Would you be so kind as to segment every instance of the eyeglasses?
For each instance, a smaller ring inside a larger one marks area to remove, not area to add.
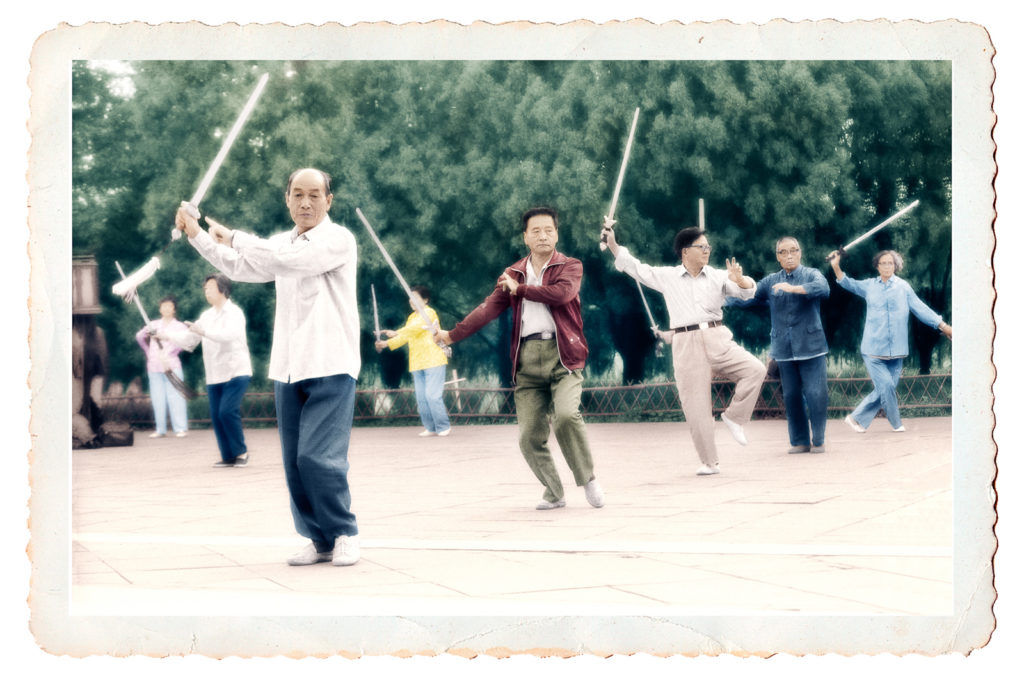
[[[712,251],[711,245],[707,244],[701,245],[691,245],[684,248],[696,248],[700,249],[704,253],[708,253]]]
[[[783,249],[777,250],[777,255],[784,256],[795,255],[801,252],[800,248],[792,248],[788,249]]]

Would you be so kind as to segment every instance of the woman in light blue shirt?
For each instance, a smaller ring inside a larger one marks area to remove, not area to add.
[[[902,370],[903,359],[908,355],[908,320],[911,312],[923,323],[938,330],[951,339],[952,327],[922,301],[907,282],[896,275],[903,267],[902,257],[894,250],[884,250],[875,255],[871,264],[878,270],[879,277],[858,281],[845,275],[841,269],[839,252],[833,251],[828,257],[841,287],[864,298],[867,306],[864,332],[860,349],[874,389],[844,421],[857,432],[864,433],[879,411],[883,409],[894,431],[904,432],[898,408],[896,389]]]

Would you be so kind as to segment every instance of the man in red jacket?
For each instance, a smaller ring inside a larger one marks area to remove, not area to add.
[[[450,344],[473,335],[511,306],[513,312],[511,350],[515,400],[520,434],[520,449],[529,466],[545,488],[543,501],[536,506],[539,511],[565,507],[563,488],[548,445],[551,427],[578,486],[584,486],[587,500],[594,507],[603,507],[603,492],[594,475],[592,458],[580,409],[584,367],[588,349],[583,333],[579,294],[582,277],[582,262],[554,250],[558,239],[558,218],[555,209],[537,206],[522,215],[523,238],[531,254],[507,268],[488,297],[450,331],[439,331],[441,338]]]

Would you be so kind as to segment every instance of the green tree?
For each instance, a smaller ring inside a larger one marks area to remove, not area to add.
[[[105,310],[100,319],[110,341],[112,378],[124,381],[142,373],[142,361],[132,336],[141,323],[136,311],[108,294],[117,276],[114,261],[133,271],[167,244],[175,207],[193,192],[261,72],[272,74],[266,91],[202,204],[203,213],[264,237],[292,226],[283,199],[285,177],[296,167],[319,166],[334,176],[333,218],[352,229],[360,244],[359,297],[365,335],[363,380],[394,384],[405,374],[398,355],[380,356],[372,348],[369,285],[377,290],[384,326],[398,326],[408,313],[403,291],[354,214],[356,206],[364,211],[409,283],[429,285],[443,325],[449,327],[489,294],[504,267],[526,254],[518,218],[525,208],[543,203],[560,209],[560,249],[584,262],[582,294],[591,377],[606,374],[621,360],[623,381],[639,381],[663,372],[634,281],[615,271],[595,241],[614,188],[633,108],[642,112],[617,212],[619,239],[645,262],[674,265],[670,242],[678,228],[696,223],[698,199],[705,199],[713,265],[735,255],[754,278],[774,271],[773,241],[784,233],[801,239],[805,264],[825,268],[824,255],[915,198],[922,204],[914,213],[852,252],[845,266],[854,277],[868,276],[872,249],[894,246],[908,258],[905,276],[935,309],[948,314],[951,278],[951,69],[947,62],[410,61],[146,62],[120,71],[81,61],[73,64],[73,251],[97,256]],[[182,317],[195,317],[204,307],[200,281],[212,269],[183,242],[166,247],[160,272],[141,289],[150,310],[167,290],[179,294]],[[464,376],[510,382],[508,316],[455,347],[454,364]],[[263,388],[272,333],[273,293],[268,285],[236,285],[235,297],[248,317],[257,388]],[[836,290],[823,310],[834,354],[856,356],[864,308],[847,294]],[[767,316],[730,310],[727,319],[740,341],[756,352],[768,346]],[[933,333],[919,332],[922,370],[934,352]],[[647,293],[656,320],[665,328],[667,317],[660,294]]]

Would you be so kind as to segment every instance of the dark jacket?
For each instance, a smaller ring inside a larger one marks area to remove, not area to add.
[[[771,345],[770,356],[777,361],[785,361],[807,359],[825,354],[828,350],[820,314],[820,301],[829,296],[829,286],[823,275],[816,269],[799,266],[790,274],[781,270],[766,277],[757,283],[754,299],[729,305],[742,307],[760,304],[768,304],[771,317]],[[808,294],[773,293],[773,286],[781,282],[804,287]]]
[[[567,370],[574,371],[583,368],[588,354],[588,347],[582,331],[582,319],[579,292],[582,279],[582,262],[555,251],[543,275],[543,285],[526,285],[526,267],[529,263],[529,255],[503,271],[519,283],[516,294],[512,295],[498,284],[489,296],[450,331],[451,341],[457,342],[471,335],[485,326],[511,306],[513,314],[511,348],[512,372],[513,381],[517,370],[519,349],[521,338],[522,299],[547,304],[556,325],[556,337],[561,363]]]

